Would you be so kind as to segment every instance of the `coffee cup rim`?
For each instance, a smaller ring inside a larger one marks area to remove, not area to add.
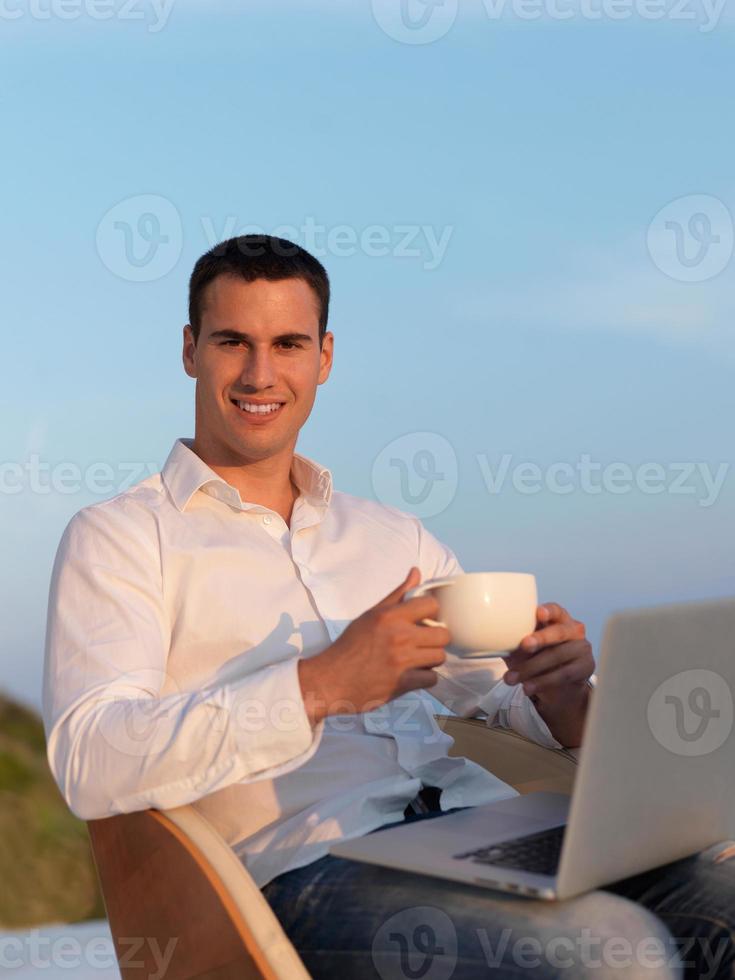
[[[466,577],[493,576],[514,577],[535,578],[535,574],[528,572],[504,571],[492,571],[488,572],[461,572],[451,576],[445,577],[451,580]]]

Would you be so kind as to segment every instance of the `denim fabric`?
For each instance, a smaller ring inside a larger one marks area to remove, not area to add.
[[[511,980],[523,977],[610,980],[631,980],[680,977],[689,980],[732,980],[735,976],[735,854],[717,863],[717,847],[563,902],[535,900],[455,882],[330,856],[276,877],[262,891],[315,980],[373,980],[467,980],[491,976]],[[441,818],[442,812],[407,816],[406,821]]]

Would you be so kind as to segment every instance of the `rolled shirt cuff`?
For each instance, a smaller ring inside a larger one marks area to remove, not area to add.
[[[478,702],[478,707],[487,713],[486,723],[492,727],[500,727],[513,730],[540,745],[551,748],[562,748],[561,743],[556,740],[545,722],[528,696],[524,693],[522,684],[507,686],[504,681],[500,681]]]
[[[543,746],[551,748],[562,749],[566,748],[552,734],[546,722],[540,714],[533,702],[524,692],[522,683],[510,687],[501,680],[480,703],[480,707],[488,713],[488,724],[500,724],[504,727],[508,727]],[[594,674],[586,681],[589,688],[594,689],[597,679]],[[490,721],[491,709],[495,712],[495,719]],[[503,686],[509,694],[502,691]],[[482,702],[489,701],[487,706]]]

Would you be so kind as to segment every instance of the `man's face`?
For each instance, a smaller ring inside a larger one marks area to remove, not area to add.
[[[184,327],[183,361],[187,375],[196,378],[196,443],[220,464],[236,466],[293,451],[298,433],[311,412],[318,385],[326,380],[331,370],[333,335],[327,331],[320,350],[318,335],[318,297],[303,279],[245,281],[228,275],[220,275],[205,287],[199,339],[195,346],[191,326]],[[262,408],[274,405],[278,407],[264,412]]]

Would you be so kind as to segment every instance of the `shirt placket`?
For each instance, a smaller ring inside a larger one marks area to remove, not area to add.
[[[321,620],[330,640],[334,641],[342,630],[324,608],[331,606],[328,582],[320,576],[314,566],[313,555],[314,551],[312,538],[322,517],[318,509],[302,496],[295,501],[290,528],[279,513],[257,504],[237,503],[236,507],[261,527],[262,531],[284,548],[298,570],[300,579],[312,598],[312,603]]]

